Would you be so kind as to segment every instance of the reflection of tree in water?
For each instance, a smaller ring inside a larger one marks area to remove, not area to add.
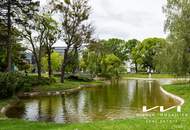
[[[22,118],[23,114],[25,110],[25,107],[23,102],[18,102],[14,104],[13,104],[6,113],[6,117],[7,116],[11,118]]]
[[[50,121],[66,123],[69,122],[82,122],[95,120],[108,119],[117,119],[121,117],[125,118],[135,113],[140,110],[141,112],[143,104],[149,107],[157,106],[161,105],[165,106],[174,105],[174,100],[170,98],[166,95],[161,92],[159,82],[155,81],[132,80],[122,80],[120,81],[114,81],[111,85],[107,85],[98,87],[88,88],[80,91],[80,92],[69,95],[61,96],[57,96],[43,97],[36,99],[25,100],[25,107],[21,105],[21,107],[17,106],[11,109],[7,114],[11,115],[7,117],[14,117],[35,120]],[[22,116],[24,112],[25,116],[23,118]],[[16,115],[13,114],[16,113]]]

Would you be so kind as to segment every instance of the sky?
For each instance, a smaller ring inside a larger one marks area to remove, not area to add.
[[[90,19],[91,23],[94,25],[95,29],[95,37],[100,39],[119,38],[126,40],[127,40],[135,38],[142,41],[144,39],[150,37],[166,37],[166,34],[164,32],[164,23],[165,19],[164,14],[162,10],[162,6],[166,4],[166,0],[89,0],[89,4],[92,8]],[[62,43],[58,42],[57,46]],[[43,2],[46,0],[40,0]]]
[[[141,40],[148,37],[166,37],[166,36],[163,30],[164,30],[164,24],[165,18],[162,10],[162,6],[166,4],[166,0],[90,0],[90,5],[92,6],[92,10],[91,19],[93,24],[94,24],[96,31],[96,35],[101,39],[106,39],[114,37],[117,38],[127,39],[131,39],[135,38]]]

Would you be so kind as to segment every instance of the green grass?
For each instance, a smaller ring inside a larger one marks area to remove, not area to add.
[[[138,74],[134,73],[135,74],[130,73],[132,74],[125,74],[124,73],[123,78],[148,78],[149,76],[149,74],[145,73],[136,73]],[[152,76],[150,77],[155,78],[174,78],[177,76],[170,74],[152,74]]]
[[[190,130],[190,117],[161,117],[157,115],[156,116],[145,118],[146,119],[141,118],[127,119],[123,120],[107,121],[98,121],[90,123],[65,124],[45,123],[43,122],[32,122],[19,120],[11,119],[4,119],[0,120],[0,130]],[[173,85],[170,85],[164,86],[164,89],[181,97],[185,99],[185,103],[182,109],[183,113],[185,113],[190,114],[190,84],[177,84]],[[163,123],[146,123],[147,118],[148,119],[152,121],[163,121],[165,120],[167,122]],[[169,119],[178,121],[174,123],[175,122],[169,123],[167,121]],[[167,113],[172,114],[176,114],[173,109],[173,111]]]
[[[95,81],[87,82],[73,81],[65,80],[65,83],[60,83],[58,82],[50,85],[40,86],[37,87],[39,91],[56,91],[70,89],[78,87],[81,85],[100,85],[104,83],[104,81]]]

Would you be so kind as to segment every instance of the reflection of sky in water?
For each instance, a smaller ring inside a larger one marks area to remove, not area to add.
[[[24,118],[29,120],[33,120],[31,121],[36,120],[39,118],[39,104],[38,106],[39,101],[37,100],[33,100],[33,101],[25,103],[25,113]]]
[[[148,107],[157,106],[161,105],[167,107],[173,106],[176,102],[172,99],[162,93],[160,90],[159,81],[131,80],[124,80],[119,82],[114,82],[113,84],[106,86],[85,89],[75,94],[63,96],[58,96],[42,97],[37,99],[23,100],[25,107],[25,111],[22,115],[23,118],[29,120],[51,121],[59,123],[76,122],[86,122],[95,120],[114,119],[128,118],[134,116],[138,113],[142,112],[142,106],[147,105]],[[161,81],[161,85],[172,81]],[[10,118],[12,116],[7,113]],[[20,115],[17,116],[20,117]]]

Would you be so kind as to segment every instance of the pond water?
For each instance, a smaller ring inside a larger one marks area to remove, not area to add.
[[[62,123],[87,122],[97,120],[108,120],[129,118],[133,117],[138,113],[142,113],[142,107],[145,105],[149,107],[159,106],[163,106],[168,107],[179,104],[175,100],[168,96],[163,93],[160,89],[160,84],[168,83],[168,80],[164,82],[165,81],[159,81],[137,80],[122,80],[120,81],[114,82],[110,85],[99,86],[91,88],[86,88],[76,93],[68,95],[58,96],[54,96],[42,97],[27,99],[22,99],[18,104],[13,106],[7,111],[6,116],[12,118],[17,118],[34,121],[42,121]]]

